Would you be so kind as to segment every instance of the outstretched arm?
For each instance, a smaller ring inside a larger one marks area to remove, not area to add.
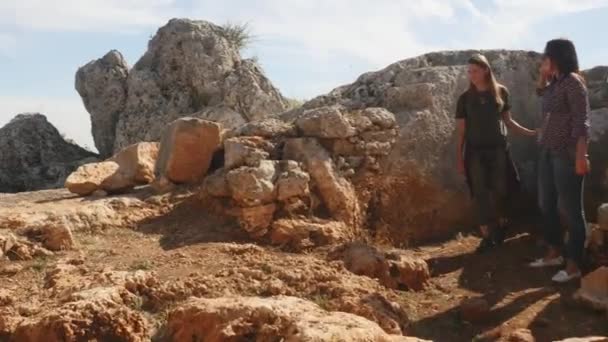
[[[512,130],[518,134],[525,136],[532,136],[530,137],[536,136],[537,132],[535,130],[531,130],[523,126],[513,119],[510,111],[507,111],[502,114],[503,123],[504,122],[507,127],[511,130]]]

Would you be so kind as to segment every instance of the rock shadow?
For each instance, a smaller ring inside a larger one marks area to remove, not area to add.
[[[236,221],[229,218],[219,216],[210,211],[209,206],[195,195],[184,200],[178,204],[167,214],[143,220],[137,226],[137,231],[149,234],[158,234],[162,236],[160,240],[161,247],[166,250],[170,250],[190,245],[211,242],[228,242],[245,243],[253,241],[248,236],[245,231],[241,229]]]

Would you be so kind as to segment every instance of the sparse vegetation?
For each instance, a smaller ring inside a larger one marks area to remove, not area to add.
[[[32,269],[37,272],[42,272],[47,268],[49,260],[45,257],[42,257],[35,259],[34,263],[31,266]]]
[[[295,109],[300,107],[305,103],[308,101],[305,99],[290,98],[286,98],[288,104],[288,108],[291,109]]]
[[[228,40],[232,44],[240,50],[242,50],[246,48],[254,41],[255,37],[251,31],[251,26],[247,23],[236,23],[228,22],[221,26],[222,30],[221,31],[222,36]]]
[[[149,270],[153,268],[153,264],[151,261],[147,260],[143,260],[135,262],[134,263],[130,265],[129,269],[130,271],[145,270]]]
[[[325,310],[330,311],[330,305],[329,300],[330,302],[330,298],[328,295],[322,294],[317,294],[312,297],[311,300],[312,301],[320,307]]]

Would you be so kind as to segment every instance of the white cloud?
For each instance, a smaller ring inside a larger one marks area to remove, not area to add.
[[[91,135],[89,114],[86,111],[79,97],[76,93],[73,97],[61,98],[53,97],[7,96],[0,96],[0,127],[6,124],[16,115],[22,113],[40,113],[46,115],[48,120],[62,133],[68,138],[72,139],[82,146],[95,150],[93,140]]]
[[[493,0],[491,8],[478,14],[477,23],[466,23],[470,25],[480,25],[477,36],[470,40],[470,47],[479,48],[497,47],[506,48],[522,48],[521,43],[535,34],[531,29],[535,24],[552,17],[595,9],[608,7],[608,0],[497,0]],[[463,40],[462,44],[467,44]]]
[[[448,20],[453,18],[455,9],[462,6],[463,0],[440,0],[408,1],[378,0],[371,3],[366,0],[294,0],[290,1],[276,0],[263,0],[252,2],[226,0],[219,7],[216,2],[201,0],[192,12],[195,15],[204,16],[218,22],[223,22],[228,20],[251,23],[262,44],[270,44],[274,42],[290,42],[302,46],[315,61],[322,61],[335,54],[344,54],[348,57],[360,58],[376,66],[381,66],[401,57],[424,52],[434,47],[416,40],[415,20]]]
[[[176,0],[81,0],[77,1],[71,0],[2,0],[3,4],[0,7],[0,18],[4,21],[12,19],[18,29],[29,30],[64,31],[82,31],[121,32],[156,26],[161,24],[173,16],[179,15],[175,5]]]

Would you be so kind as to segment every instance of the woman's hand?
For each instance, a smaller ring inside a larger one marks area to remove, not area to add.
[[[577,175],[583,176],[589,173],[591,168],[589,158],[585,155],[581,156],[577,156],[576,161],[576,167],[575,165]]]

